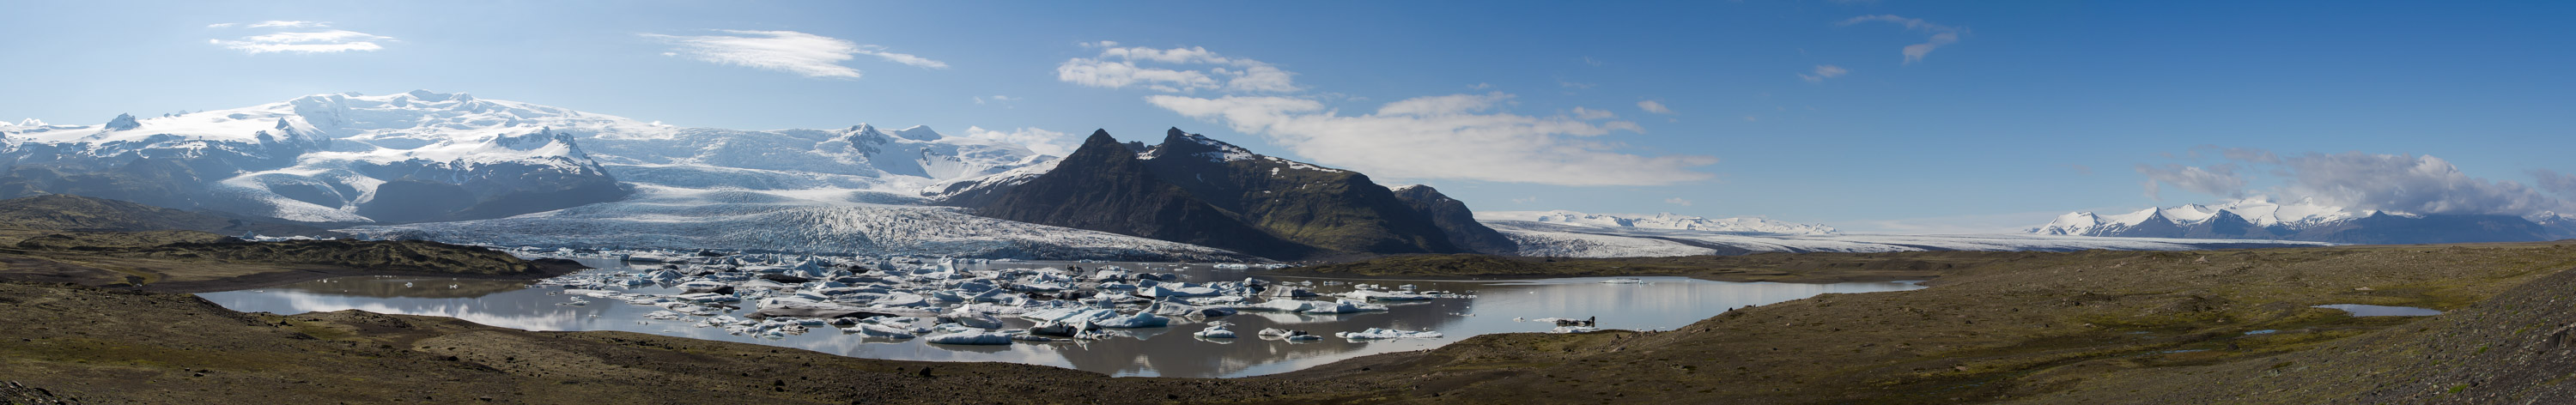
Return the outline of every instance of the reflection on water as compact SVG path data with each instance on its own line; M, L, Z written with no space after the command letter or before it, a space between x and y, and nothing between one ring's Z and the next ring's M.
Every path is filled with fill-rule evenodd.
M1172 327L1124 330L1134 337L1071 343L1025 343L1006 346L930 345L919 340L889 340L842 334L827 327L777 340L731 335L719 328L697 328L692 320L649 320L642 316L661 309L596 298L581 306L566 305L573 296L556 294L554 289L526 289L529 282L409 277L347 277L253 290L200 294L203 298L239 311L288 314L355 309L380 313L448 316L493 326L542 331L611 330L792 347L864 358L936 361L998 361L1057 366L1124 376L1228 377L1282 373L1365 355L1427 349L1481 334L1547 331L1554 325L1512 319L1597 317L1604 329L1663 330L1678 328L1736 307L1774 303L1822 294L1908 290L1922 287L1890 282L1822 284L1733 283L1670 277L1644 277L1644 284L1605 284L1598 278L1500 282L1353 280L1386 285L1411 284L1477 297L1388 304L1392 311L1334 315L1250 312L1223 318L1242 339L1203 339L1190 335L1205 326L1181 320ZM1444 338L1356 342L1336 338L1296 343L1258 339L1252 332L1274 327L1320 334L1376 328L1442 331ZM1245 271L1159 264L1155 268L1172 267L1197 282L1243 279ZM1320 285L1327 279L1262 277L1270 281L1317 281L1310 289L1323 293L1349 291L1348 285ZM1063 263L1000 263L976 267L1063 267ZM631 292L675 295L675 288L640 287ZM636 271L612 262L590 262L604 271ZM1028 322L1005 317L1011 328L1028 327ZM1117 263L1134 270L1146 265Z

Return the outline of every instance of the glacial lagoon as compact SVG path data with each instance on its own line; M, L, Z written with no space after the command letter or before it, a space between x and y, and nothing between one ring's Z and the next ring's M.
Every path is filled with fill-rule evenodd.
M1676 277L1636 277L1641 283L1602 283L1610 277L1495 281L1360 280L1255 276L1272 283L1315 282L1304 288L1328 295L1352 290L1352 284L1406 285L1468 296L1386 304L1389 311L1326 315L1250 311L1214 319L1232 323L1239 339L1202 339L1191 334L1206 327L1198 321L1177 318L1170 327L1121 330L1128 336L1088 341L972 346L927 344L923 339L893 340L842 333L831 327L816 327L807 333L771 338L729 334L724 328L697 327L694 320L654 320L644 316L664 308L597 299L583 305L569 305L577 296L525 281L408 277L344 277L259 289L200 294L205 299L238 311L289 314L357 309L371 312L453 317L488 325L538 331L626 331L797 348L864 358L959 362L996 361L1056 366L1122 376L1235 377L1283 373L1365 355L1429 349L1482 334L1550 331L1556 324L1514 320L1548 318L1595 318L1603 329L1666 330L1678 328L1737 307L1775 303L1829 293L1862 293L1922 288L1911 282L1872 282L1817 284L1719 282ZM1164 263L1009 262L962 265L974 269L1119 266L1130 269L1180 273L1191 283L1243 280L1247 270ZM1328 336L1370 328L1437 331L1445 337L1425 339L1351 340ZM1264 328L1303 330L1329 338L1311 341L1268 340L1253 335ZM632 273L660 268L660 264L584 260L598 272ZM679 294L678 288L647 285L626 290L635 293ZM1004 315L1007 328L1026 328L1033 323ZM742 308L726 314L739 317L752 311Z

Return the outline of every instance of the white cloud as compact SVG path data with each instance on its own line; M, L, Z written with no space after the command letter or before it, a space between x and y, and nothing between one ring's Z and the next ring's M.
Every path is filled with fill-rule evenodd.
M1134 86L1165 92L1191 92L1199 90L1218 90L1241 93L1286 93L1302 91L1293 81L1294 73L1257 60L1225 57L1201 47L1161 49L1142 47L1118 47L1114 40L1079 44L1087 48L1099 48L1103 51L1095 58L1074 58L1060 64L1057 70L1059 81L1094 87L1119 88ZM1142 66L1139 62L1176 66Z
M1577 119L1586 120L1596 120L1616 117L1615 113L1603 110L1598 110L1579 107L1572 109L1572 113Z
M2194 167L2172 164L2161 167L2139 164L2134 167L2138 173L2148 176L2149 180L2143 186L2148 197L2161 201L2159 183L2169 183L2188 191L2231 198L2242 198L2249 179L2236 173L2237 166L2232 164L2219 164L2202 167Z
M1667 107L1658 101L1650 100L1640 101L1636 104L1641 110L1652 113L1661 114L1673 114L1672 110Z
M247 27L254 28L308 28L329 27L329 22L296 21L292 21L271 20L251 24Z
M1832 65L1817 65L1812 69L1812 73L1806 73L1798 74L1799 77L1810 82L1820 82L1826 79L1841 76L1848 73L1847 69Z
M1837 25L1846 26L1866 22L1889 22L1898 24L1910 30L1918 31L1930 34L1924 43L1909 45L1902 48L1906 65L1918 61L1939 47L1957 42L1965 29L1930 23L1923 20L1883 14L1855 17L1841 22Z
M717 30L731 35L680 36L656 34L638 34L670 43L677 47L664 55L682 55L705 62L787 72L815 78L860 78L863 72L840 64L859 55L873 56L888 61L922 68L939 69L948 67L946 63L909 54L890 52L883 46L863 44L841 39L793 31Z
M1006 131L996 131L970 126L964 133L965 137L983 139L1024 146L1037 153L1058 156L1066 156L1079 146L1080 139L1067 133L1051 131L1035 128L1022 128Z
M1019 99L1021 98L1004 95L996 95L988 97L978 96L973 98L974 103L978 105L985 105L988 101L993 102L1004 102L1021 100Z
M2171 165L2161 168L2140 165L2140 172L2149 176L2150 187L2158 181L2213 195L2250 195L2251 176L2240 174L2240 164L2270 169L2265 171L2283 179L2266 193L2285 196L2314 198L2323 203L2363 209L2422 214L2500 214L2523 215L2545 210L2569 211L2576 206L2542 191L2555 186L2550 176L2540 176L2542 189L2511 181L2496 181L2468 176L2449 161L2429 155L2343 153L2339 154L2312 153L2284 156L2260 149L2226 149L2218 156L2231 162L2201 167ZM2197 149L2190 155L2203 156Z
M344 30L326 30L302 32L282 32L244 37L234 40L209 39L208 43L251 54L290 52L297 53L331 53L355 51L374 51L384 49L377 41L389 41L395 38Z
M238 25L237 23L218 23L214 24L210 24L205 27L209 28L227 28L232 27Z
M1642 129L1632 122L1620 121L1597 125L1568 117L1537 117L1487 112L1513 97L1506 93L1488 93L1419 97L1386 104L1370 115L1346 116L1314 100L1300 98L1227 96L1213 99L1165 95L1149 96L1147 102L1190 117L1224 124L1239 132L1261 135L1321 164L1354 169L1384 178L1423 179L1439 178L1567 185L1662 185L1706 179L1712 175L1689 169L1716 163L1717 158L1704 156L1642 156L1617 152L1621 145L1583 140L1621 130Z
M1689 206L1694 205L1692 201L1678 197L1674 197L1663 200L1665 203L1669 204L1685 206Z

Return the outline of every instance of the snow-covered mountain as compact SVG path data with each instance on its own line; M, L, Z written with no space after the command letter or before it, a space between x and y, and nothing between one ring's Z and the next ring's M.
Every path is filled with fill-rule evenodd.
M843 129L752 131L676 127L529 103L480 99L467 94L417 91L391 95L323 94L249 107L140 118L124 115L100 125L48 125L34 121L0 126L0 160L10 171L0 182L0 197L47 193L84 194L182 208L206 208L314 222L413 222L504 217L622 199L635 185L708 190L740 189L787 193L806 200L860 203L917 201L923 191L1052 160L1020 146L974 138L946 136L923 126L890 131L863 124Z
M2347 243L2434 243L2528 241L2576 237L2576 221L2553 212L2527 216L2451 214L2435 215L2352 209L2319 203L2310 198L2282 204L2264 196L2213 205L2189 205L2145 209L2122 214L2105 215L2088 212L2075 212L2059 216L2047 224L2027 230L2033 234L2120 237L2296 240Z
M1761 218L1710 218L1662 213L1651 215L1622 215L1592 214L1562 210L1546 211L1481 211L1473 214L1479 221L1523 221L1561 225L1612 228L1637 228L1796 235L1830 235L1839 233L1833 227L1822 224L1800 224Z

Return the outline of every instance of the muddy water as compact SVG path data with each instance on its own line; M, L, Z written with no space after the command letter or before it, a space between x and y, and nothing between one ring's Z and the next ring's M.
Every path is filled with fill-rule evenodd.
M826 326L777 340L731 335L720 328L697 328L692 320L650 320L642 316L661 309L590 297L587 305L567 305L573 297L549 288L528 288L528 282L406 277L346 277L261 289L199 294L206 299L239 311L289 314L356 309L381 313L448 316L493 326L545 331L615 330L799 348L865 358L936 361L997 361L1058 366L1121 376L1228 377L1281 373L1365 355L1427 349L1481 334L1548 331L1554 324L1514 321L1518 318L1596 318L1604 329L1663 330L1678 328L1736 307L1774 303L1822 294L1906 290L1920 287L1907 283L1881 282L1822 284L1739 283L1645 276L1640 284L1608 284L1597 278L1504 281L1408 281L1259 277L1272 282L1316 282L1307 289L1329 294L1351 290L1349 285L1325 285L1326 281L1416 286L1421 290L1442 290L1476 297L1389 304L1391 311L1335 315L1317 315L1250 312L1223 318L1242 339L1201 339L1191 335L1205 325L1177 320L1173 327L1124 330L1133 337L1074 343L1025 343L1006 346L951 346L846 335ZM1303 343L1254 338L1254 331L1275 327L1322 335L1375 328L1439 331L1445 338L1356 341L1334 338ZM1190 283L1244 279L1246 271L1145 263L1085 263L1084 267L1107 265L1186 274ZM592 262L601 271L630 272L655 266ZM992 263L978 267L1063 267L1066 263ZM674 288L639 287L629 292L675 294ZM1011 327L1027 327L1028 322L1006 317Z

